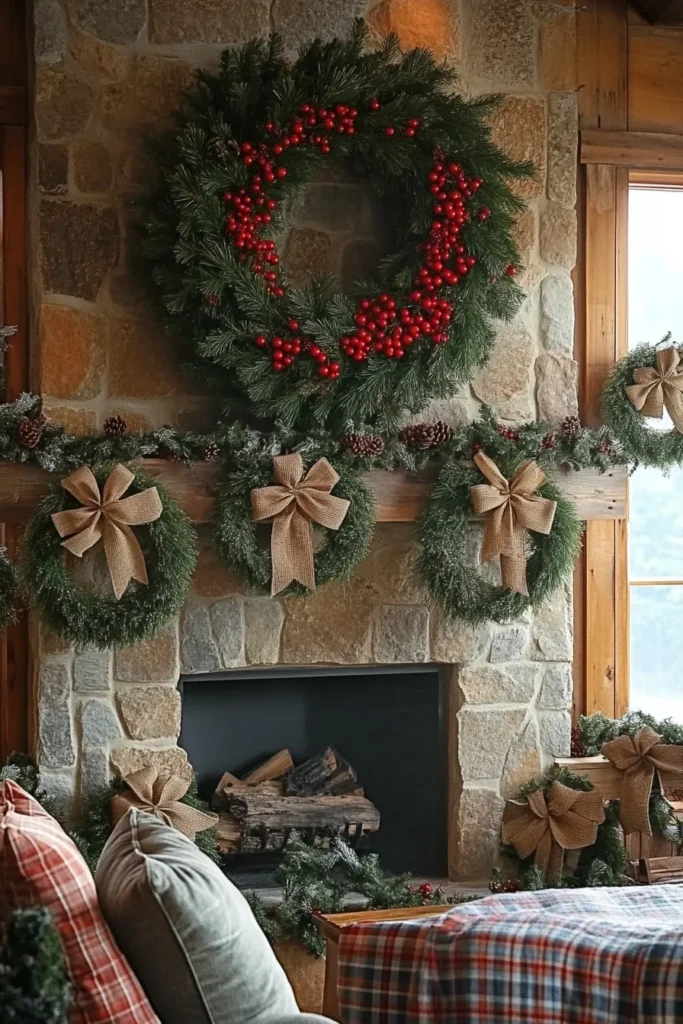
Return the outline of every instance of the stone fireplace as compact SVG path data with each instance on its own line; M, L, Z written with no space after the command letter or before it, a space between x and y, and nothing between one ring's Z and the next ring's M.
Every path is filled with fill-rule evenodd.
M534 160L538 175L518 187L529 205L516 224L527 298L514 324L503 326L490 361L461 392L421 417L459 423L474 417L484 401L508 424L537 416L555 423L577 410L571 271L576 257L575 172L577 132L574 69L574 4L561 0L350 0L344 3L286 0L200 4L177 0L99 0L97 5L65 0L36 0L35 144L31 169L32 236L38 263L33 292L32 388L44 395L46 413L75 433L99 432L107 415L121 414L134 431L170 422L199 430L209 427L216 409L182 373L176 352L142 286L134 200L155 180L142 140L165 127L194 66L215 66L221 48L272 30L281 31L291 51L312 35L345 33L355 15L364 15L374 32L395 30L405 46L424 45L458 61L464 92L505 94L493 121L496 136L515 158ZM192 594L180 616L151 641L113 652L70 649L34 624L38 755L46 784L65 809L104 785L112 771L125 774L147 763L189 775L192 766L178 740L183 722L179 679L265 668L438 666L447 692L447 867L451 877L482 877L496 854L503 801L555 756L569 754L572 643L570 592L560 592L535 615L504 625L469 626L445 621L411 573L416 543L412 526L379 525L370 553L349 584L328 586L309 599L274 600L243 591L213 557L207 532L201 535L201 554ZM362 186L334 175L312 184L294 209L283 253L294 283L326 269L343 281L368 274L382 249L383 227Z

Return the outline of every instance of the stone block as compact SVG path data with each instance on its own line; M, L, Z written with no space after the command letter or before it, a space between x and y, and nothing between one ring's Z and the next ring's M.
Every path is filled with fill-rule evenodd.
M93 35L107 42L119 44L127 44L135 42L146 23L146 0L68 0L68 8L71 21L75 28Z
M574 89L577 81L576 50L576 14L572 5L562 12L555 4L553 10L544 12L544 17L540 27L540 69L543 88L550 91Z
M549 666L544 673L538 706L542 709L568 710L571 706L572 700L573 682L571 665L567 664Z
M468 31L463 44L466 71L470 74L498 86L527 87L534 86L536 81L536 40L535 25L526 0L505 0L505 4L497 0L468 0Z
M557 203L549 203L541 216L540 223L539 241L541 258L550 264L570 270L574 267L576 261L577 241L577 223L575 211Z
M293 48L316 37L329 38L336 36L345 36L351 28L354 20L364 14L366 7L366 0L346 0L341 4L336 0L318 0L314 5L308 0L274 0L271 6L272 29L282 35L286 45Z
M121 730L115 713L110 703L102 700L90 699L81 706L81 726L83 746L101 746L121 738Z
M64 662L44 661L40 667L39 680L39 698L54 699L67 696L71 687L71 678L68 664Z
M192 780L192 768L187 759L187 754L182 748L172 747L160 750L128 746L115 749L111 753L111 762L116 771L122 778L144 768L153 767L161 774L174 774L188 780Z
M386 605L376 610L373 639L373 656L375 661L381 664L423 662L427 660L429 640L429 613L426 607L407 605Z
M306 287L315 275L332 273L332 245L330 237L323 232L306 228L307 229L293 229L290 236L284 263L288 278L292 285L297 288Z
M82 408L72 408L60 405L54 405L47 401L43 405L43 411L51 421L63 427L66 433L81 436L95 433L97 425L97 414L94 409Z
M229 570L219 559L211 543L210 536L200 528L199 537L199 548L197 565L193 576L192 587L193 593L201 597L224 597L242 592L239 583Z
M161 398L174 396L184 391L184 384L177 347L157 320L145 317L119 316L112 321L110 356L110 395L132 398Z
M244 42L253 36L266 34L269 29L269 0L211 0L202 0L201 4L190 0L150 0L149 27L150 42L158 44L174 44L198 42L216 44L232 44Z
M197 674L220 671L222 666L217 645L212 633L209 609L206 605L193 603L186 606L182 621L181 640L181 665L183 673Z
M422 0L418 5L412 0L385 0L373 9L368 19L371 26L383 37L393 32L398 36L402 49L425 48L431 50L437 58L442 59L446 57L459 58L461 47L461 35L458 6L454 0Z
M546 661L562 661L571 662L573 657L573 640L571 610L571 590L560 587L540 608L535 611L532 623L532 656L535 660Z
M541 319L540 323L542 344L547 350L572 355L574 347L574 305L572 280L568 274L550 274L543 279L541 286Z
M67 39L67 29L64 15L58 0L35 0L33 8L34 43L34 52L37 59L48 62L57 62L63 59L66 51Z
M533 779L541 777L543 770L538 724L532 717L528 722L509 750L503 771L503 775L501 783L501 794L507 799L514 799L518 797L521 786Z
M539 720L540 740L542 751L548 761L560 757L569 757L571 742L571 714L567 711L541 711L538 716Z
M487 655L493 631L492 626L488 621L475 626L458 619L448 619L438 605L431 615L431 659L438 662L454 664L469 662Z
M244 618L241 598L232 597L218 601L211 606L210 614L212 630L217 644L222 664L226 668L244 664Z
M535 350L534 341L527 327L521 323L511 323L501 327L488 363L476 373L472 383L472 388L477 398L494 408L498 415L506 419L534 419L534 407L532 389Z
M534 209L527 209L516 217L513 232L513 236L522 261L527 264L536 239L536 215Z
M576 200L576 180L578 129L578 111L576 94L572 92L553 92L548 95L548 160L547 193L549 199L573 207Z
M181 103L183 90L189 86L195 76L191 65L179 59L139 53L135 55L133 68L135 101L146 113L162 119L168 119L173 109L179 107Z
M558 424L568 416L576 416L578 412L578 364L569 356L553 353L547 353L539 356L536 361L536 378L537 382L536 393L539 418L554 425Z
M525 198L534 198L543 194L544 190L546 167L546 118L544 100L536 96L506 96L491 116L490 121L494 141L513 159L521 161L532 161L535 168L535 177L515 182L513 186L516 193Z
M290 597L285 599L286 613L282 646L283 662L287 664L311 664L319 662L337 664L369 663L372 659L371 647L373 600L373 591L364 581L354 578L347 583L333 583L323 587L309 598Z
M69 38L69 47L73 58L81 68L98 78L105 81L118 81L126 76L128 69L130 51L105 42L88 33L79 32L72 27Z
M75 653L73 668L74 691L79 693L100 692L108 692L111 686L110 675L111 656L109 651L88 647Z
M107 325L106 317L98 313L76 307L51 304L44 304L40 311L41 379L41 392L58 398L85 399L96 397L101 390L106 367Z
M76 188L83 193L107 193L111 187L113 180L113 170L111 156L106 146L97 140L81 138L74 143L72 150L73 170Z
M490 654L490 662L507 662L522 657L528 642L529 636L527 628L521 625L512 625L496 629L493 637Z
M81 801L86 801L101 793L107 787L109 780L109 761L107 753L104 749L96 747L86 747L81 751L80 766L80 783Z
M43 142L62 138L78 133L85 125L92 111L95 95L93 88L86 82L64 71L47 66L39 66L36 70L35 95L35 114L38 138Z
M54 773L45 770L41 763L41 785L47 795L49 803L47 810L62 824L67 823L71 814L75 793L74 781L71 775Z
M328 183L310 183L303 193L295 201L292 208L292 219L296 226L303 228L315 228L335 234L352 232L357 225L363 202L363 190L355 185Z
M118 250L118 228L116 212L112 209L88 204L75 204L62 201L44 200L40 206L40 262L43 288L45 292L74 296L91 301L96 299L105 276L115 262Z
M463 666L458 673L458 682L464 701L468 704L528 703L533 697L535 690L535 676L537 671L536 667L524 666L528 670L517 679L509 672L500 667L484 664Z
M455 861L449 865L455 877L462 879L488 879L493 865L497 860L500 844L500 830L504 805L503 799L495 789L465 787L461 792L455 825L457 837L457 844Z
M65 145L57 143L50 144L39 144L38 149L38 184L39 192L43 194L56 195L65 193L67 189L68 165L68 151Z
M245 599L244 604L245 636L245 656L247 665L270 664L277 664L280 658L280 649L281 635L284 622L284 611L281 603L266 597Z
M66 654L72 649L69 641L63 639L56 634L50 631L46 625L41 622L39 634L39 649L41 657L48 655L55 655Z
M130 646L119 648L115 653L114 676L116 680L126 682L155 682L176 681L178 677L178 644L176 623L174 622L164 627L154 638Z
M168 739L176 739L180 733L181 719L181 700L179 692L175 688L159 686L146 686L142 687L127 687L116 694L122 720L129 735L133 740Z
M524 708L516 709L479 709L466 706L458 714L458 756L463 782L486 779L497 779L501 777L504 765L510 748L515 741L526 716L526 712Z
M68 690L69 678L66 666L58 664L51 663L42 666L40 676L40 691L38 707L39 739L39 751L38 758L40 765L50 769L58 769L70 767L75 764L75 753L71 725L71 716L68 698Z

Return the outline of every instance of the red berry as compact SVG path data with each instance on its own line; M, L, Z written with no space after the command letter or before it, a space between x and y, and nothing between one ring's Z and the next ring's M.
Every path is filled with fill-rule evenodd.
M491 213L490 209L487 207L482 207L477 214L477 218L481 221L487 220Z
M385 135L389 137L390 137L394 136L395 132L395 128L392 126L386 126L384 130Z
M298 321L294 320L289 320L288 323L288 327L290 331L294 332L298 331L299 327Z
M372 98L369 103L369 108L373 111L377 111L381 109L381 105L380 101L376 98Z
M287 169L284 167L278 167L276 171L276 177L283 180L287 175Z
M517 272L516 267L512 264L508 264L506 268L506 274L509 276L515 276Z
M264 335L260 335L255 338L255 343L258 347L262 348L267 345L267 339Z

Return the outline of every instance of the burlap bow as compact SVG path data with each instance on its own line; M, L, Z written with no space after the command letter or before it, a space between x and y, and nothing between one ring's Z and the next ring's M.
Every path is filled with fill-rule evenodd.
M470 491L474 513L486 516L481 556L482 562L500 556L502 586L527 596L525 540L526 529L548 535L552 527L557 503L534 493L547 477L534 461L524 464L515 472L510 481L506 480L494 462L481 451L474 455L474 462L490 483L471 486Z
M143 553L130 526L147 524L159 518L162 513L162 504L156 488L152 487L123 499L122 497L134 479L134 474L122 464L116 464L105 483L101 494L96 478L88 466L81 466L61 482L63 487L82 503L83 507L53 514L52 519L60 537L69 537L62 545L79 558L102 538L114 593L118 600L122 597L131 578L148 585L148 578Z
M683 373L678 371L681 356L677 348L669 347L657 351L655 357L656 367L644 367L635 369L633 373L634 384L626 386L625 390L634 407L645 417L662 418L665 407L677 431L683 434Z
M189 780L172 775L160 776L155 768L143 768L123 779L130 790L113 795L111 807L113 823L116 824L131 807L135 807L153 815L193 840L196 834L215 825L219 819L217 814L204 812L180 801L189 789Z
M295 580L311 589L315 589L314 559L312 537L312 521L333 531L340 528L351 503L330 493L340 478L327 460L322 458L313 465L304 477L302 456L296 453L288 455L278 456L273 459L273 473L276 485L251 490L252 515L255 521L272 520L271 550L272 560L272 575L271 596L275 595Z
M565 850L581 849L596 842L598 825L604 821L605 815L602 798L599 792L574 790L555 780L551 785L547 801L542 790L529 793L528 802L507 801L503 817L502 838L504 843L512 845L521 858L525 859L533 854L535 864L544 871L549 878L557 879L561 874Z
M620 821L625 833L640 832L652 835L649 817L649 802L656 771L663 790L663 777L680 776L683 772L683 746L661 743L661 737L647 725L634 737L623 735L604 744L601 749L602 753L616 768L624 773L619 805Z

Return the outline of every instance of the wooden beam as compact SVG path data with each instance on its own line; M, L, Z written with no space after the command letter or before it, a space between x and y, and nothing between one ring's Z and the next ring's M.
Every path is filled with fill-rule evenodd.
M209 463L199 463L189 467L164 460L146 459L143 467L145 472L165 487L195 523L209 523L212 517L218 492L224 479L222 467ZM580 518L584 520L612 520L625 514L626 486L626 467L615 467L603 474L593 469L577 471L561 468L554 475L566 496L575 503ZM375 470L364 475L366 482L375 495L377 522L410 522L416 520L426 505L437 471L433 469L419 473ZM37 466L0 462L0 521L19 524L29 518L56 478Z
M600 129L585 129L581 132L580 159L583 164L600 164L624 167L637 170L683 172L683 135L674 135L666 133L615 131Z
M643 16L649 24L657 24L665 20L670 13L680 6L680 0L630 0L631 4L639 14Z

